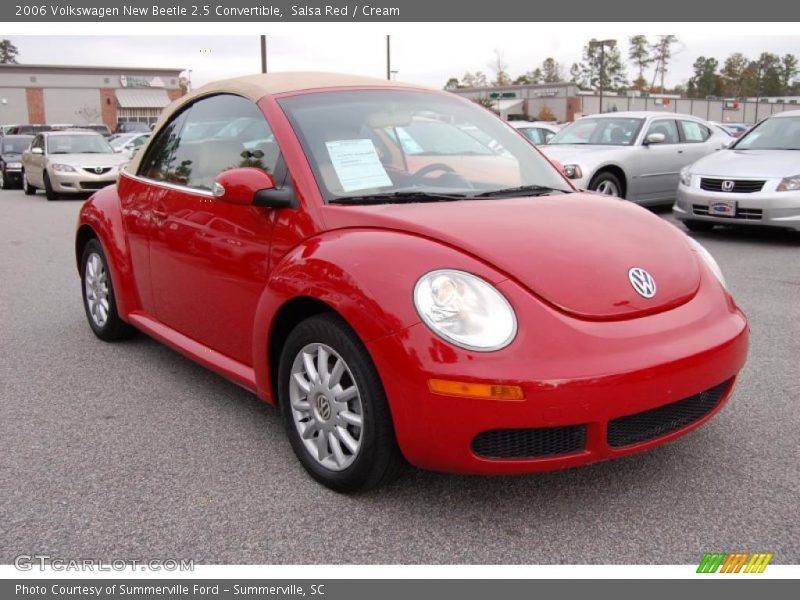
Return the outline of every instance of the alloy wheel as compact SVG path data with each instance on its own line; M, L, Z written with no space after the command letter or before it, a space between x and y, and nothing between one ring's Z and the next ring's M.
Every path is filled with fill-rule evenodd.
M364 416L361 396L350 369L342 357L331 347L321 343L311 343L302 348L293 361L290 378L289 396L292 419L308 454L324 467L333 471L342 471L351 465L358 456L364 437Z
M100 255L96 253L91 253L86 261L84 276L85 295L88 311L95 325L100 328L104 327L108 319L109 309L109 299L108 276L104 261Z

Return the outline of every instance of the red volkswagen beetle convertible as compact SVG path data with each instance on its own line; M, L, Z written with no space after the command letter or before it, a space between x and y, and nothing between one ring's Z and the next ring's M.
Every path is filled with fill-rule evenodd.
M406 461L423 468L464 473L523 473L570 467L634 453L674 439L708 420L725 403L746 357L748 328L712 256L676 228L634 204L576 191L532 145L484 108L448 93L379 80L331 74L287 73L253 76L210 84L175 102L164 114L151 139L112 186L96 193L81 210L75 248L89 325L98 337L111 342L140 330L279 406L294 450L307 471L323 484L344 492L365 489L388 481Z

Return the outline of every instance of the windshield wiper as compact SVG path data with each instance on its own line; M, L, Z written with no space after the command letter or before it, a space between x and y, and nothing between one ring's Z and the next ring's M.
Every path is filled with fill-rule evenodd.
M331 199L328 203L345 205L354 204L364 205L373 204L380 204L426 202L449 201L461 200L468 197L464 194L449 194L433 192L413 191L408 191L404 192L396 192L344 197Z
M478 194L470 195L469 198L486 198L500 196L512 196L516 195L537 196L546 195L556 191L560 192L563 191L544 186L534 185L524 185L526 186L521 186L506 188L484 192Z

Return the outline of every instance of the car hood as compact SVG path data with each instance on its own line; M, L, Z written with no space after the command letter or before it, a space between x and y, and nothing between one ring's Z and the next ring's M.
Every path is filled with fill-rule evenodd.
M568 144L558 144L554 145L543 145L538 148L549 158L565 165L585 161L598 162L604 159L608 155L617 153L629 147L625 146L595 145Z
M648 211L631 203L591 194L575 194L515 199L359 206L327 205L322 210L327 228L364 227L397 230L423 236L443 242L484 261L524 286L534 294L561 310L586 319L625 319L670 309L686 302L694 296L700 284L700 267L686 236L676 228ZM657 292L651 300L641 296L633 289L628 273L635 266L647 270L656 281Z
M692 173L704 176L709 176L735 178L747 177L780 178L800 174L800 151L792 150L732 150L720 150L697 161L692 167Z
M17 162L21 160L21 154L13 153L5 153L1 155L0 154L0 158L5 162Z
M59 163L77 167L111 166L124 164L129 160L126 156L116 153L95 154L87 153L81 154L52 154L47 157L49 163Z

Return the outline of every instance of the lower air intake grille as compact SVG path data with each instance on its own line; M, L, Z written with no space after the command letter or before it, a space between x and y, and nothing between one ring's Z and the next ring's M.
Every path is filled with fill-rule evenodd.
M680 429L702 418L716 407L730 385L729 380L710 389L685 399L650 410L630 415L613 420L608 423L607 440L609 446L618 448L641 443L670 433Z
M523 429L501 429L482 432L473 439L472 449L475 454L484 458L501 459L515 459L538 458L577 452L584 450L586 443L586 425L581 425L570 426Z

